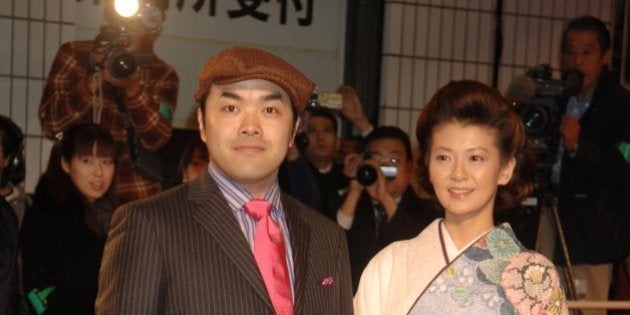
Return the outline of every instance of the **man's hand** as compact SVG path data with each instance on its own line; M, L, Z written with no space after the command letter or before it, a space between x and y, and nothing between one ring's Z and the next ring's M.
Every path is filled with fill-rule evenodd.
M372 125L365 116L358 96L353 88L345 85L341 85L336 92L342 95L342 104L341 111L342 115L353 123L357 128L361 134L365 134L372 129Z
M380 164L372 160L364 162L369 164L374 167L377 171L377 179L375 183L365 188L368 193L372 199L378 202L382 206L385 211L387 218L388 223L392 219L395 214L397 210L397 206L396 202L394 198L389 192L387 188L387 180L380 168Z
M349 191L357 191L359 192L363 190L363 186L356 180L356 173L359 166L363 160L361 155L356 153L351 153L346 155L344 159L343 168L343 174L347 177L351 179L349 185Z
M577 144L579 139L580 131L580 125L578 120L576 117L569 115L563 115L561 121L559 130L563 137L564 144L564 148L566 152L574 152L577 148Z

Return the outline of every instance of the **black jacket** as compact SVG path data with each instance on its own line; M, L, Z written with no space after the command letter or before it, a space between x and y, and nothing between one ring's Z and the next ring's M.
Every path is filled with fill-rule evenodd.
M620 156L617 144L621 141L630 141L630 94L619 85L607 69L603 69L590 105L580 120L581 128L577 152L573 157L566 153L563 156L558 194L559 202L559 213L572 263L579 264L587 263L592 264L612 262L624 255L620 244L621 238L629 231L619 231L619 223L630 219L628 205L622 198L628 198L629 193L620 191L627 188L620 187L619 182L624 161Z
M84 214L87 209L85 202L81 198L79 192L73 189L65 199L62 205L56 206L50 194L40 180L36 191L33 205L27 209L22 227L20 232L23 267L23 283L27 293L34 289L40 290L50 286L55 286L54 291L48 296L48 309L45 314L93 314L96 294L99 269L106 237L97 236L85 223Z
M4 314L7 305L9 294L8 290L9 284L14 267L18 243L18 221L15 213L12 207L2 198L0 198L0 314Z
M408 186L400 200L396 214L388 223L384 219L377 225L374 213L374 207L372 201L367 192L363 192L358 202L352 226L347 232L353 285L355 292L358 285L362 271L374 255L392 242L412 238L416 236L433 221L442 215L440 211L436 209L432 201L427 199L421 199L417 196L412 187Z

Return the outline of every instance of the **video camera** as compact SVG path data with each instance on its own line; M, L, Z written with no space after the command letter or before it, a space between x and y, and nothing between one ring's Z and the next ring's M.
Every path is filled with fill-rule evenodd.
M564 71L561 80L556 80L551 78L552 70L548 64L543 64L531 69L526 72L527 76L532 79L535 85L535 96L525 104L518 104L518 110L528 134L549 134L557 131L560 119L564 112L564 107L566 102L558 102L562 100L566 101L566 98L579 93L582 84L583 76L578 70L571 69Z
M582 89L583 74L574 68L563 71L561 80L552 79L552 69L547 63L526 71L527 81L520 87L533 93L522 99L516 99L517 110L524 125L528 140L536 157L537 164L534 173L535 189L540 189L542 185L550 180L552 166L555 161L558 145L560 138L559 127L561 119L565 112L567 100L570 96L575 95ZM511 85L510 89L515 88Z
M106 68L111 75L118 78L124 78L134 73L138 65L146 63L152 59L144 54L139 54L129 53L126 49L130 43L130 38L126 31L126 25L133 23L140 23L146 33L155 33L160 31L164 16L162 10L156 6L148 3L141 7L139 1L127 1L117 0L115 3L115 11L117 15L109 25L103 25L94 40L94 49L104 51L105 60L101 63L90 59L90 66L91 70L96 71Z

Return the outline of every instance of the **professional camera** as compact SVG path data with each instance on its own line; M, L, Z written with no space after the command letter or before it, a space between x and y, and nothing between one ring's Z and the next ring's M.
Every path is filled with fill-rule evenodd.
M560 119L564 112L565 101L567 97L578 94L581 88L583 76L578 70L570 69L563 72L562 80L556 80L551 78L552 70L548 64L543 64L527 71L526 75L532 79L535 85L535 96L525 104L518 104L518 111L522 119L528 134L548 134L557 131Z
M561 80L552 79L552 70L549 65L543 64L527 71L526 75L529 81L523 86L530 86L533 93L524 100L517 100L517 110L521 118L528 136L529 145L536 157L536 167L533 174L535 185L535 190L540 190L550 179L552 166L556 158L556 151L560 140L559 125L562 117L565 113L567 98L580 92L584 75L576 69L570 69L563 72Z
M148 2L143 4L139 1L121 0L117 0L113 3L116 15L112 20L110 24L102 26L100 32L94 39L94 49L104 51L105 61L101 62L90 60L90 68L95 71L106 68L111 75L118 78L124 78L134 73L137 67L150 63L153 57L151 54L133 53L129 53L125 48L130 45L130 40L129 36L125 30L127 26L139 23L146 34L156 34L161 31L164 18L163 10L166 8Z
M356 179L361 185L365 186L369 186L373 184L377 181L378 177L378 173L375 167L369 164L363 164L358 167L356 174ZM397 177L397 167L392 165L381 165L380 169L386 179L393 179ZM371 157L367 154L363 159L368 159Z
M129 39L124 30L109 26L102 26L100 33L94 38L95 49L104 49L105 60L103 64L95 63L91 63L91 69L95 71L103 67L106 68L111 75L118 78L124 78L130 75L136 70L137 66L134 56L124 48L129 45Z

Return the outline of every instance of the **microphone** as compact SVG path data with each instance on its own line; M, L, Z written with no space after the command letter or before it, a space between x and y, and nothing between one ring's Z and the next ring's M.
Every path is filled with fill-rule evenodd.
M512 79L507 89L505 97L510 101L516 102L518 104L525 104L530 102L536 95L536 85L533 79L526 75L518 75Z
M584 78L584 76L582 72L576 69L566 69L562 74L562 79L565 83L565 94L569 96L577 95L581 91Z

